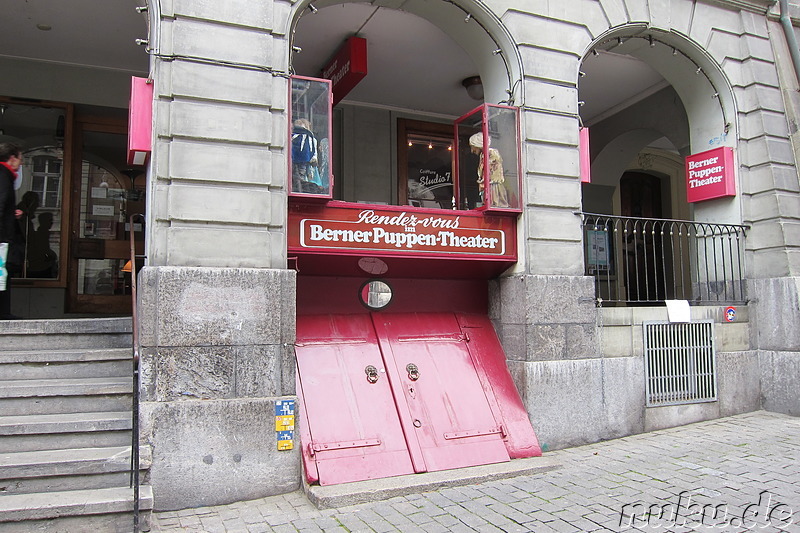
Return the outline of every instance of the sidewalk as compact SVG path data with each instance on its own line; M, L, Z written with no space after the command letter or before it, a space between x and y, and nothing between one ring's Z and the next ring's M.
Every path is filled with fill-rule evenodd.
M564 450L545 453L546 458L562 465L558 470L386 499L379 502L322 510L315 508L301 492L220 506L153 514L152 530L158 532L390 532L537 532L645 531L800 532L800 418L762 411Z

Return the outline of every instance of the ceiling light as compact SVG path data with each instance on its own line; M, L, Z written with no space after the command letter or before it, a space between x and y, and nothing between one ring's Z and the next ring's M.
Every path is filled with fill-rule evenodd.
M37 23L36 28L42 31L48 31L52 30L52 26L47 24L38 24Z
M484 92L482 82L480 76L471 76L464 79L461 83L465 88L469 96L473 99L478 100L482 100L484 97Z

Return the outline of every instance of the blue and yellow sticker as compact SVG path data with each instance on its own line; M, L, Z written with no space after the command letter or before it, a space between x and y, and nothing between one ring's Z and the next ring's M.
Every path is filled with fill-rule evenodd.
M277 449L280 451L293 449L294 431L278 431L277 434Z

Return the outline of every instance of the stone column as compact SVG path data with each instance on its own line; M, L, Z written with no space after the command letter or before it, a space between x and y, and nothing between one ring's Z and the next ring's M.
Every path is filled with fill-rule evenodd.
M150 44L153 49L154 111L154 150L148 190L147 265L139 274L142 365L141 442L151 448L153 459L149 477L157 510L220 504L297 490L301 480L299 450L277 451L274 401L295 398L294 333L295 309L295 272L286 268L288 93L288 41L283 33L292 4L282 1L225 0L218 2L163 0L153 8Z

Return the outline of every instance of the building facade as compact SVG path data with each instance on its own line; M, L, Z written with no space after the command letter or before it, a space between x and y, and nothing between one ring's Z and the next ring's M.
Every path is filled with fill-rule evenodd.
M800 415L800 397L793 383L799 374L800 185L797 169L798 76L794 36L798 5L768 0L576 0L556 2L449 0L362 3L333 0L207 2L160 0L145 3L138 30L145 33L148 72L132 72L153 82L152 152L141 172L142 195L121 200L113 218L144 212L138 307L142 361L142 442L153 448L150 478L157 510L216 504L297 490L303 480L303 455L310 445L296 433L289 448L276 445L276 402L298 400L298 426L304 415L298 389L296 344L312 345L307 316L360 314L341 302L378 277L395 289L397 313L468 312L491 319L522 405L544 451L760 409ZM310 250L295 238L303 213L319 209L447 217L441 198L413 192L425 167L411 165L413 143L446 142L459 118L483 103L513 108L519 117L517 143L519 159L515 208L500 214L458 201L470 195L458 187L476 175L464 165L448 167L460 221L507 221L508 265L469 253L465 258L344 249ZM328 130L332 198L296 190L291 183L292 75L318 78L343 41L353 35L367 40L368 72L333 109ZM123 134L111 120L127 99L126 73L97 69L84 76L73 66L6 58L27 72L54 77L58 68L69 83L34 87L19 79L0 81L8 107L28 105L19 98L40 99L65 112L65 136L89 148L93 133ZM104 208L85 207L102 192L86 168L93 163L122 180L123 165L103 164L99 157L61 156L77 177L83 161L84 190L63 207L74 212L59 241L60 273L19 286L15 302L36 291L57 291L75 312L100 313L108 302L79 283L94 257L91 240L103 231ZM730 155L727 178L735 189L713 199L687 201L690 178L685 158L719 149ZM684 327L687 300L690 322L710 328L672 342L673 355L706 346L706 367L671 371L647 354L662 348L650 327ZM379 258L388 270L355 270L349 262ZM484 95L472 101L461 85L476 75ZM83 77L104 85L108 92L80 85ZM590 178L582 180L582 154L588 155ZM658 220L675 222L667 239ZM101 120L78 120L101 108ZM684 230L693 240L680 249Z

